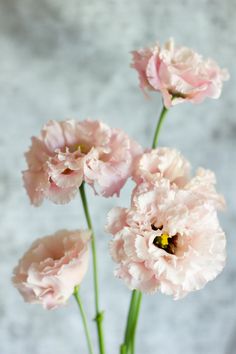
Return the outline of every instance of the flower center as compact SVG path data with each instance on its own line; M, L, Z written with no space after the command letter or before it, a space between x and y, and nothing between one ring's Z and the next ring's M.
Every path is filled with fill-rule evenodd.
M176 98L181 98L185 99L187 98L187 94L183 93L179 92L181 91L176 91L175 89L169 88L168 90L169 92L172 96L172 100Z
M156 236L154 240L153 239L153 243L155 246L164 250L168 253L171 254L175 254L176 249L177 247L177 243L178 235L170 236L168 233L164 232L159 236ZM154 226L156 225L151 225L151 226L154 231L161 230L163 229L163 226L162 226L158 228Z
M74 153L79 152L80 155L81 153L85 155L86 154L90 151L91 148L88 146L84 144L76 144L72 146L71 145L69 149L70 153ZM61 173L64 175L71 175L74 171L68 168L67 168Z
M164 233L160 236L156 236L156 238L154 240L154 244L159 247L165 249L169 244L169 240L170 236L166 233Z
M84 154L87 154L91 149L92 148L84 144L76 144L74 145L69 148L70 152L73 152L71 153L78 151Z
M67 168L61 173L64 175L69 175L73 173L74 171L68 168Z

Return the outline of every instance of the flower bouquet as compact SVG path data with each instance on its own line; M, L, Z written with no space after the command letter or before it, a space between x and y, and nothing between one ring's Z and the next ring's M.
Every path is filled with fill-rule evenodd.
M40 304L46 309L55 309L65 304L72 295L78 304L90 354L96 353L95 340L90 334L90 322L87 318L80 294L80 287L88 269L90 248L92 253L95 318L99 353L106 354L106 348L103 327L104 313L100 308L99 277L95 238L85 189L90 185L96 195L103 197L118 196L128 178L132 178L135 184L128 207L116 207L109 211L105 228L107 232L112 235L109 246L111 257L117 265L114 273L116 277L121 278L132 292L123 339L121 337L120 354L134 354L136 332L142 297L145 293L153 294L160 292L172 296L175 300L183 298L190 292L203 288L207 282L214 279L224 268L226 239L217 217L217 210L225 207L225 200L215 189L216 179L212 171L200 167L192 177L190 163L180 152L172 148L158 146L160 130L170 108L181 102L201 103L206 97L217 98L221 95L223 81L228 79L227 70L223 70L211 59L204 60L201 55L186 47L176 47L172 38L161 47L157 43L154 47L132 52L133 60L131 65L138 73L141 88L147 96L150 91L159 92L163 99L163 105L152 142L145 150L122 130L111 128L100 121L84 120L50 121L43 127L39 137L33 137L31 147L25 155L28 167L23 173L24 184L31 202L35 206L40 206L45 198L57 204L67 204L80 193L88 230L60 230L49 236L36 240L22 258L14 270L13 283L26 302Z

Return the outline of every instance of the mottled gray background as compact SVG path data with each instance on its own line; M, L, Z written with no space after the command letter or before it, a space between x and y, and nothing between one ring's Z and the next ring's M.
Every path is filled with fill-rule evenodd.
M20 171L26 167L23 154L30 144L30 136L38 134L43 124L50 119L79 118L100 118L112 126L122 128L144 145L150 145L157 116L161 106L160 98L155 94L148 102L137 87L137 75L129 66L131 50L153 43L157 39L162 42L173 35L179 43L190 46L207 56L211 56L231 71L231 81L225 84L221 100L208 100L197 106L183 104L171 110L161 135L161 144L179 148L191 161L194 167L200 165L213 169L217 174L219 190L226 195L229 210L220 217L228 238L228 261L224 272L203 290L189 295L183 300L175 302L170 298L159 294L144 297L139 325L138 354L236 354L236 240L234 232L236 225L235 213L236 209L235 186L236 173L235 164L236 130L235 111L236 2L232 0L193 1L97 0L0 0L0 183L0 354L86 354L86 347L76 306L72 298L67 307L54 311L43 311L40 306L26 305L11 284L11 272L18 259L35 238L52 233L59 228L77 228L85 225L79 197L67 206L58 206L45 202L41 208L31 207L22 185ZM107 199L95 198L90 190L91 208L98 240L100 277L102 294L102 306L106 311L105 325L108 354L118 353L118 345L121 341L129 297L129 293L123 284L112 276L113 266L107 251L109 237L103 231L107 211L114 205L128 205L128 194L132 186L130 182L122 192L121 199ZM83 285L83 298L89 314L93 316L93 299L89 275Z

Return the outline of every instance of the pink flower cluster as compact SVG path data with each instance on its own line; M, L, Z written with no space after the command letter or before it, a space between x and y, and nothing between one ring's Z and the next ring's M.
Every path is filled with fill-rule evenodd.
M215 176L211 171L200 168L194 177L190 177L190 163L175 149L161 148L143 151L140 145L128 137L122 130L110 128L102 122L89 120L81 121L68 120L62 122L50 121L44 126L39 137L33 137L31 146L26 155L28 169L23 172L24 184L32 204L39 207L45 198L59 204L67 203L74 198L83 182L91 186L96 194L108 197L119 194L127 179L132 176L136 186L133 191L130 208L113 208L108 215L107 231L114 235L109 247L112 257L118 266L114 274L125 281L129 288L151 293L159 291L178 299L190 292L201 288L220 273L225 264L225 235L220 226L217 216L217 210L225 206L224 198L217 193L215 187ZM35 241L14 270L13 283L28 303L42 303L44 308L52 309L64 304L73 293L75 286L80 284L87 270L88 264L88 247L91 235L90 231L62 231ZM228 73L211 60L205 60L191 49L183 47L175 47L173 40L169 40L162 48L158 45L152 48L133 52L133 67L138 71L141 89L161 92L165 108L187 100L194 103L202 102L206 97L218 98L221 93L223 81L228 79Z
M226 69L220 69L218 65L211 59L203 60L202 56L190 49L185 47L176 47L172 38L161 47L158 44L152 48L148 48L133 52L133 60L132 67L136 69L139 75L140 86L143 90L147 89L153 91L160 91L163 97L164 105L168 108L173 105L187 100L193 103L201 103L206 97L217 98L221 95L222 83L230 77Z
M119 195L120 190L132 172L134 159L137 155L141 154L142 150L140 146L132 140L122 131L118 129L113 129L101 122L88 120L80 122L70 120L60 122L54 121L50 121L43 128L40 137L32 137L32 145L30 149L26 154L28 169L23 174L25 186L32 203L37 206L41 204L44 198L48 198L55 203L60 204L67 203L74 198L79 188L83 181L92 186L95 192L105 197L111 196L115 194Z
M108 215L107 231L114 235L109 248L113 259L118 265L115 272L116 276L124 280L130 289L137 289L144 292L153 293L158 290L177 299L181 298L191 291L200 289L209 281L215 278L224 267L225 259L225 235L219 224L216 209L224 207L224 198L217 194L214 187L215 178L213 173L203 169L199 169L196 176L191 179L189 175L189 162L175 150L163 148L145 152L137 164L134 177L138 183L132 194L131 204L130 208L113 208Z
M45 309L54 309L64 304L73 293L75 286L80 284L88 268L88 246L90 239L91 231L73 231L61 230L51 236L47 236L34 242L30 248L19 262L18 266L14 270L13 282L24 298L26 302L33 303L41 303Z

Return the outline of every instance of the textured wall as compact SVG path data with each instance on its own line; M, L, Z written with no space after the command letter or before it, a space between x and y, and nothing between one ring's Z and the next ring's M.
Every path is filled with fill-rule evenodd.
M231 81L225 85L221 99L217 101L209 100L198 106L187 104L180 105L171 111L161 134L161 144L179 148L192 162L194 167L200 165L213 169L217 174L219 190L226 195L228 210L221 218L223 227L228 235L228 261L224 272L203 290L190 295L183 300L176 302L164 295L145 296L139 325L138 354L236 354L236 242L234 231L236 227L235 168L236 127L235 114L235 96L236 2L232 0L165 1L123 0L0 0L0 161L0 332L0 354L56 354L86 353L86 347L75 303L71 300L67 307L52 312L43 311L40 306L30 306L24 303L10 281L12 269L21 255L35 238L49 234L60 228L76 228L85 225L79 197L67 206L56 206L46 202L39 209L31 207L22 185L20 171L26 167L23 154L29 145L31 135L38 133L44 123L50 119L98 117L114 127L122 127L142 144L149 146L161 101L155 95L147 102L137 87L137 74L129 68L130 50L152 43L157 39L163 41L173 35L179 43L193 47L205 55L214 57L222 66L228 67L231 73ZM109 237L103 231L107 211L114 205L128 205L127 194L132 187L131 183L125 187L119 200L96 198L88 191L98 239L100 273L103 307L106 311L106 336L110 354L117 353L117 346L121 339L130 294L123 284L112 276L113 265L107 251ZM89 313L94 314L89 276L83 286L84 303Z

